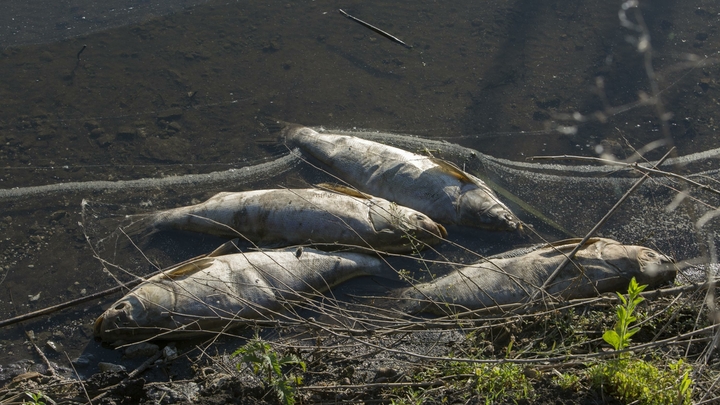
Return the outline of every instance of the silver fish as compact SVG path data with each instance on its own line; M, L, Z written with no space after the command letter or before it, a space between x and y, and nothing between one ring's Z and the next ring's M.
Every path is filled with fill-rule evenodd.
M271 244L285 246L304 243L352 245L399 253L410 252L420 249L426 244L433 244L448 235L445 229L420 212L384 200L355 192L350 194L318 189L275 189L241 192L222 192L200 204L172 209L149 214L125 229L130 234L140 234L172 229L206 233L218 236L233 238L240 236L259 244Z
M454 271L430 282L418 284L403 290L398 294L405 312L414 313L424 312L438 314L446 314L458 311L491 308L506 304L523 303L535 294L571 250L575 248L580 239L570 239L526 250L528 253L513 252L489 258L483 261ZM576 253L574 261L566 265L545 290L546 294L565 299L586 298L593 297L605 292L625 291L631 278L635 277L638 283L655 287L674 278L678 270L670 258L646 247L621 244L611 239L592 238Z
M95 336L105 342L117 345L151 339L178 339L191 338L260 320L282 318L282 312L303 297L317 296L338 284L352 278L365 275L382 275L388 270L383 261L374 256L357 253L328 253L306 248L300 252L296 249L273 251L226 254L195 259L148 279L115 303L96 320L94 327Z
M519 222L511 211L482 180L463 171L447 161L410 152L401 149L351 136L318 132L303 126L274 121L266 124L271 132L278 132L287 144L297 147L329 167L343 180L361 191L384 198L425 213L436 221L446 224L455 224L494 230L516 230Z

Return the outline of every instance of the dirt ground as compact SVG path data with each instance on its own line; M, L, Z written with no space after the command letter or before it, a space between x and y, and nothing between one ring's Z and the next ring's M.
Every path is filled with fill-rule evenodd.
M617 3L561 0L547 2L494 0L480 3L468 1L441 6L429 0L410 3L313 1L308 3L269 1L258 4L210 2L168 14L148 15L137 23L44 43L3 45L0 55L0 187L4 190L73 182L133 180L220 171L271 162L288 153L281 148L268 148L256 115L265 114L308 125L389 130L459 144L499 158L520 161L537 154L597 156L600 150L623 157L664 135L656 109L635 104L643 95L653 93L642 54L627 39L638 34L619 25ZM254 334L249 330L212 344L177 343L179 359L158 358L157 363L135 376L127 375L150 356L131 357L93 341L92 328L95 318L117 298L117 294L0 329L0 382L5 403L28 401L23 392L41 390L53 399L83 402L103 394L95 403L254 403L273 400L247 368L238 373L226 356ZM127 214L187 204L218 192L306 184L301 168L228 183L119 190L87 189L0 199L0 319L6 319L117 286L115 269L98 261L93 243ZM719 5L711 0L668 1L640 2L653 47L652 62L664 111L673 114L666 123L679 156L718 148ZM484 403L467 385L468 376L418 382L412 377L438 361L380 351L349 338L313 328L264 331L263 336L281 351L296 350L309 365L298 397L302 403L410 400L410 389L427 391L426 403ZM472 329L443 330L430 337L408 331L389 339L398 347L442 357L462 350L488 359L505 358L509 335L531 348L517 356L528 358L548 355L538 342L548 339L561 342L571 335L554 335L565 323L553 318L538 327L537 320L525 320L502 340L467 338ZM213 249L220 241L214 238L188 238L172 235L155 245L151 263L135 256L114 258L113 263L140 275ZM592 389L562 390L553 380L555 363L528 365L537 403L613 403L610 397ZM701 297L682 295L682 320L648 321L647 335L638 336L637 343L666 339L708 326ZM700 360L709 336L686 338L642 355ZM459 233L482 254L536 241L512 236ZM623 242L672 246L676 223L663 219L641 237ZM339 7L392 33L414 46L409 50L339 15ZM569 192L592 223L604 214L598 201L615 199ZM612 321L602 316L582 329L595 342L573 353L581 355L601 350L600 334ZM715 228L690 248L670 252L681 261L695 257L719 238ZM717 353L711 354L696 381L708 388L718 373ZM101 361L124 366L127 371L98 374ZM31 342L35 343L62 378L54 378ZM577 125L577 134L549 130L560 125ZM81 21L83 8L57 11ZM87 392L66 380L79 375ZM703 170L717 169L717 159L708 159ZM582 112L581 122L559 115ZM578 359L569 370L583 370L585 362ZM666 149L650 151L647 158L658 158ZM70 22L59 22L53 29L65 30ZM647 313L661 312L665 300ZM543 207L542 194L532 203Z

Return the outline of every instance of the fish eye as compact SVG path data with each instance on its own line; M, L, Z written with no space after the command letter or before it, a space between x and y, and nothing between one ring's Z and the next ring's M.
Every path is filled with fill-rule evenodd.
M655 258L656 256L657 255L653 252L647 252L647 256L651 258Z
M119 304L113 308L115 309L113 310L120 310L125 309L123 308L127 305L125 303L121 303Z

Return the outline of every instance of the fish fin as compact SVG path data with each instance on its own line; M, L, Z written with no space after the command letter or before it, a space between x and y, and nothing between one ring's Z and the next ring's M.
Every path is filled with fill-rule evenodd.
M162 274L166 277L172 279L184 276L193 274L197 272L205 269L211 266L215 260L214 258L210 257L205 257L185 263L168 271Z
M315 185L318 188L343 194L359 198L368 199L372 199L373 196L359 191L356 189L343 185L331 183L320 183Z
M562 251L567 250L571 250L575 248L576 245L582 241L582 238L569 238L571 239L566 239L548 243L546 246L550 247L554 247L557 249ZM587 246L598 242L601 238L594 237L587 240L583 246Z
M469 175L454 164L445 160L437 158L429 158L433 163L437 164L442 171L454 177L463 182L473 184L477 184Z
M239 238L234 239L224 243L214 250L205 257L217 257L229 254L239 253L241 251L237 245Z
M291 188L295 188L299 189L312 187L313 185L296 173L290 173L286 178L284 182L284 187Z
M262 114L257 116L257 119L262 126L271 134L279 134L285 129L289 126L297 124L291 124L267 115Z

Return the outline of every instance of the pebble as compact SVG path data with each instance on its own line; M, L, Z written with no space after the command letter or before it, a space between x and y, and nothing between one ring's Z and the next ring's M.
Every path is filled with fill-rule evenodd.
M177 349L169 345L163 348L163 356L166 361L169 361L174 359L177 358Z
M55 353L59 354L63 352L63 345L50 340L46 341L46 346Z
M77 367L85 367L89 366L90 362L93 357L93 355L89 354L85 354L81 355L71 363Z
M132 345L126 348L124 354L125 358L147 357L151 357L156 354L159 350L159 346L154 344L148 343L137 343L139 344Z
M99 361L98 366L101 372L123 372L127 370L124 366L111 363L104 362L100 362Z

